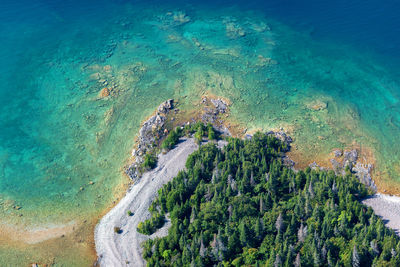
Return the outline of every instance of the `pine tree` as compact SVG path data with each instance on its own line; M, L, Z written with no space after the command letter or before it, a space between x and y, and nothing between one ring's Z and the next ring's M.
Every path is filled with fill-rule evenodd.
M298 232L298 238L299 242L304 242L307 235L307 226L304 227L303 224L301 224L299 229Z
M206 254L206 249L203 242L203 238L201 234L200 243L199 255L203 258L204 258Z
M355 244L353 248L352 259L352 266L355 267L360 267L360 258Z
M313 254L313 258L314 266L319 266L321 265L321 261L319 253L316 249L314 249Z
M301 267L301 262L300 253L297 253L296 258L294 262L294 266L297 267Z
M308 192L311 198L314 198L315 195L312 182L310 180L309 189L308 187Z
M244 222L242 222L239 228L240 232L240 241L242 245L242 246L246 246L248 244L249 238L249 232L247 226Z
M260 199L259 202L259 211L261 215L263 215L265 211L264 200L263 201L263 196L260 196L259 199Z
M376 241L374 240L370 242L370 247L372 251L375 255L379 255L380 252Z
M331 253L328 249L327 258L328 267L333 267L334 265L333 259L332 258Z
M282 266L282 262L281 258L279 254L277 254L275 259L274 266L275 267L280 267Z
M279 234L283 228L284 224L283 217L282 218L282 213L280 213L276 221L275 225L278 232Z
M260 218L259 217L256 221L255 229L254 230L256 231L254 231L256 235L256 237L260 242L263 236L263 226L261 222L262 219Z

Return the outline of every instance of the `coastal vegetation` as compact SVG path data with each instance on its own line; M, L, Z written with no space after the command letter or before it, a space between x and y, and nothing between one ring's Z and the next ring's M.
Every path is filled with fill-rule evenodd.
M163 226L165 221L165 217L163 213L154 213L150 219L139 223L137 228L138 232L143 234L150 235L156 231L159 228Z
M155 168L157 164L157 156L153 153L149 152L144 156L144 160L142 166L144 169L149 170Z
M394 231L388 229L372 210L361 204L360 200L371 194L367 188L348 170L344 176L336 176L333 171L325 171L308 169L295 171L282 164L282 151L286 151L286 145L271 135L256 133L251 140L242 140L230 137L226 146L222 150L212 143L201 146L199 150L191 154L186 161L186 171L182 171L159 191L158 196L149 208L153 216L139 225L138 231L150 235L163 225L165 214L169 213L172 225L166 237L149 240L144 243L144 257L147 261L148 266L346 266L400 266L400 242ZM197 126L193 131L205 133L209 127Z

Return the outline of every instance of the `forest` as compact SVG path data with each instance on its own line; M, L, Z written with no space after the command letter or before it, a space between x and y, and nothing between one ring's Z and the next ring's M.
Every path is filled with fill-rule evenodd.
M295 171L283 165L281 159L287 146L273 136L257 132L250 140L227 138L228 144L221 150L213 142L203 145L187 158L186 171L181 171L176 177L162 188L150 208L153 217L139 224L138 231L145 234L151 234L164 224L165 216L170 218L172 225L166 237L149 240L143 243L144 253L148 266L355 266L400 266L400 240L393 231L385 227L383 221L370 209L359 202L371 193L351 172L349 167L345 176L336 176L333 171L312 170L308 168L304 170ZM177 137L173 136L164 147L172 148ZM201 135L207 136L209 127L201 126Z

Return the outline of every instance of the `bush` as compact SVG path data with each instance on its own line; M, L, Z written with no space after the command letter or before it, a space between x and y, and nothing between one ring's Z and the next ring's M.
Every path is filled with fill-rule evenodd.
M152 169L156 167L157 163L157 159L156 155L153 154L155 153L149 153L145 155L143 164L141 165L146 169Z
M114 232L118 234L122 233L122 231L120 227L114 227Z
M176 129L170 132L170 133L163 142L161 146L161 148L170 150L171 149L178 143L179 139L181 136L182 132L180 128L178 126Z

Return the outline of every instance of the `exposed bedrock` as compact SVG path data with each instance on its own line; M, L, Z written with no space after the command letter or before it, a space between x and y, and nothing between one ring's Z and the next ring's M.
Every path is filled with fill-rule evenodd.
M135 157L135 162L126 168L126 173L132 180L136 180L139 176L138 167L143 161L143 158L146 152L150 151L157 142L157 141L166 135L165 128L164 128L168 113L173 109L174 102L172 98L160 104L157 110L156 114L145 121L143 125L139 131L139 134L136 148L132 151L132 155Z

